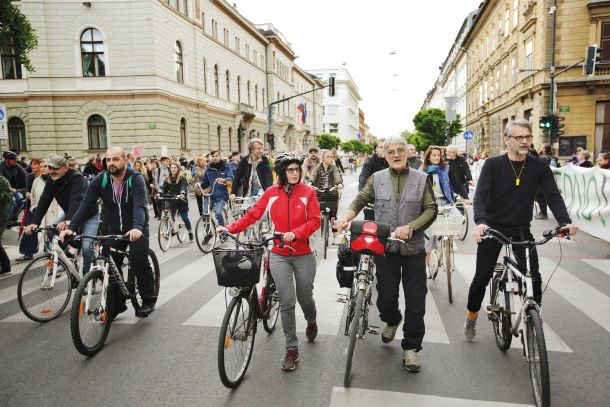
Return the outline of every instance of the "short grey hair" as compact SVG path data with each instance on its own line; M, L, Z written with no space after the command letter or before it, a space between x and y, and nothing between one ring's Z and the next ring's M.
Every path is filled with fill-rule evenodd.
M259 145L264 146L264 144L262 140L257 138L253 138L249 140L248 145L248 150L249 152L253 151L254 148L256 144L261 144Z
M447 146L445 150L448 151L449 151L453 152L458 153L458 149L455 145L451 144Z
M407 149L407 143L405 139L403 137L399 136L389 136L384 142L383 147L385 152L387 151L390 145L394 145L398 144L403 146Z
M376 142L375 146L379 146L379 145L383 146L385 142L386 138L384 137L382 138L378 138Z
M512 120L508 122L504 131L504 137L509 137L512 135L514 126L515 127L520 127L527 128L530 132L531 134L532 130L531 124L528 120L524 119L515 119L517 120Z

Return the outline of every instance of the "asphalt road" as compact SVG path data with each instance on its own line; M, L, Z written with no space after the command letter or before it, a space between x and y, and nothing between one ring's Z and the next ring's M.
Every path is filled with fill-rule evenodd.
M69 311L48 324L35 324L21 314L16 298L16 286L23 264L14 266L12 275L0 277L0 406L284 406L377 406L394 404L416 406L495 406L534 405L528 370L518 339L506 353L497 350L493 338L490 323L481 315L476 339L473 343L463 340L462 329L468 285L473 274L476 246L470 237L459 243L456 258L458 271L454 277L454 303L448 303L445 275L441 272L435 281L429 280L424 348L420 354L423 370L418 374L410 374L401 367L400 332L393 344L383 345L379 335L369 334L358 348L354 360L352 387L347 390L342 387L347 339L343 334L345 304L337 301L337 294L344 292L335 281L336 248L331 248L325 261L319 254L315 289L320 333L315 343L304 342L302 312L296 307L301 339L299 368L294 372L284 373L279 369L284 343L280 322L272 336L259 329L250 366L242 385L233 391L222 387L217 372L217 342L225 305L224 289L217 286L211 255L202 255L193 243L175 244L166 254L159 251L155 236L151 236L151 247L157 252L161 266L161 290L157 310L148 319L138 320L127 313L118 317L101 352L90 358L82 357L75 349L70 338ZM539 249L545 282L559 263L544 297L544 319L550 363L552 398L553 406L606 406L610 397L610 351L610 244L582 233L573 241L562 243L551 242ZM355 176L348 176L341 206L345 207L357 191ZM7 230L2 242L15 255L16 234ZM534 234L538 236L555 222L550 220L533 222ZM373 306L370 324L383 327ZM196 206L194 200L191 204L191 219L195 219ZM153 220L151 230L156 231L157 223ZM322 240L318 236L318 254Z

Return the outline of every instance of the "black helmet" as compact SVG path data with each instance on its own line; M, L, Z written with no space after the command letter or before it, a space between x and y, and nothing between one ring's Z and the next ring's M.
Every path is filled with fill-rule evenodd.
M294 153L284 153L280 155L275 159L274 168L275 172L277 173L282 169L286 168L290 163L297 163L300 167L303 161L300 156Z

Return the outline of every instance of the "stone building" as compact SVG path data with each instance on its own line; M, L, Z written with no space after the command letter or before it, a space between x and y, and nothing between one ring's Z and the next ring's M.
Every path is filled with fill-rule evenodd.
M254 25L225 0L161 0L84 2L71 0L51 1L22 0L17 2L36 30L40 46L29 55L37 71L30 74L13 62L10 44L2 48L2 78L0 82L0 104L6 105L9 121L9 147L33 156L67 152L82 160L115 144L129 149L140 145L144 156L162 153L196 155L218 148L225 154L234 150L245 151L248 139L254 137L264 138L267 127L267 105L280 94L287 97L296 94L295 77L299 77L298 86L312 89L324 86L320 81L307 75L294 64L295 57L286 40L279 40L277 33ZM319 115L311 114L309 122L289 129L293 111L289 102L276 116L277 125L283 126L276 147L287 147L281 140L290 129L304 138L295 138L294 146L310 143L322 126L315 122ZM309 112L322 112L321 97L310 96L307 102Z

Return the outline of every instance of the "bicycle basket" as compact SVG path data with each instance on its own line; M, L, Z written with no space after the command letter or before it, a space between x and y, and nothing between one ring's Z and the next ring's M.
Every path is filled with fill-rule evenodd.
M216 248L212 249L212 253L217 276L218 285L226 287L249 287L255 285L259 280L264 247L252 249L242 249L238 250L234 249Z
M462 215L454 215L450 216L438 216L434 223L425 232L429 235L440 236L453 236L458 235L461 233L463 222L465 221L465 217Z
M351 222L350 235L350 246L353 251L362 254L375 255L382 254L385 250L388 239L390 235L390 225L372 221L355 220Z
M327 207L331 212L336 212L338 205L338 200L339 198L337 193L324 191L325 192L317 192L317 197L319 202L320 210L325 211Z
M351 288L353 284L354 275L360 259L360 255L352 250L349 245L345 245L341 244L339 248L338 253L338 261L336 267L336 277L340 287L344 287Z
M161 212L167 209L171 209L171 201L168 199L158 199L157 202L157 206L159 210Z

